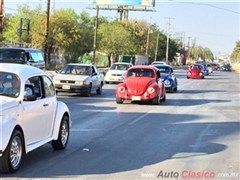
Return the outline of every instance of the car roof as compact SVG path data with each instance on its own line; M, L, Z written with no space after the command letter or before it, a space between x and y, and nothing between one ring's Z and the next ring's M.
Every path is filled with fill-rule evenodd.
M167 67L172 68L172 66L165 64L155 64L151 66L158 67Z
M16 47L18 48L14 47L1 47L0 50L3 49L4 50L8 50L12 49L17 50L34 50L37 51L35 50L40 51L39 49L27 48L22 48Z
M44 71L38 68L28 65L22 64L6 63L1 63L0 67L0 71L9 72L14 73L20 76L21 78L26 79L30 76L33 75L46 75Z
M123 62L116 62L114 63L112 64L131 64L133 63Z
M137 66L133 66L128 69L128 70L133 69L149 69L156 70L156 67L147 65L135 65Z
M84 66L89 66L89 67L94 65L90 64L87 64L75 63L69 63L65 65L71 65Z

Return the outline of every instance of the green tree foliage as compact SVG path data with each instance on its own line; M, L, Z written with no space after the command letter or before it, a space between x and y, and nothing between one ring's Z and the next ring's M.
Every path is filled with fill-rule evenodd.
M231 55L231 57L230 57L232 62L238 62L239 64L240 60L240 41L238 41L237 40L236 45Z

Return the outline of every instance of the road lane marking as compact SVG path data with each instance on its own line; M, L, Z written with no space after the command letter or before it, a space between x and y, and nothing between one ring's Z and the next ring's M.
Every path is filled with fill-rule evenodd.
M142 115L136 119L129 123L128 124L128 125L132 125L139 121L148 115L149 115L150 112L153 112L151 111L148 112L147 113Z

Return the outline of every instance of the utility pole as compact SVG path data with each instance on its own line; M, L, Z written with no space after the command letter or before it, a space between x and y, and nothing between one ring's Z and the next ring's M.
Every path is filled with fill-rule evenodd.
M93 52L93 63L95 66L96 60L96 50L97 36L98 22L99 10L99 6L97 6L96 13L95 26L94 37Z
M157 55L158 49L158 45L159 41L158 43L159 39L159 32L158 32L156 45L155 54L155 59L153 60L157 61Z
M147 34L147 38L146 49L145 55L148 56L148 50L149 42L149 38L151 27L151 23L152 17L150 17L150 21Z
M4 11L4 0L1 0L0 9L0 38L3 34L3 25Z
M188 37L188 62L190 59L190 65L191 63L191 59L190 54L191 56L190 51L190 38L192 37Z
M45 61L46 65L48 63L47 58L48 42L49 27L49 23L50 7L50 0L47 0L46 16L45 23L45 41L44 56ZM48 61L50 58L51 57L48 57Z
M170 19L174 19L172 18L167 18L168 20L167 33L167 41L166 54L166 62L168 65L168 57L169 43L169 39L170 31L170 27L171 23L170 25Z

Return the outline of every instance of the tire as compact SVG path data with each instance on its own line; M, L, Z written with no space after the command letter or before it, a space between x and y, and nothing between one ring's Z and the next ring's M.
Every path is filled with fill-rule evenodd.
M23 137L21 132L17 130L14 130L11 137L7 147L3 153L2 157L0 157L0 172L5 173L13 173L17 171L20 167L22 161L23 155L23 146L24 148L23 141Z
M52 144L52 147L56 150L61 150L66 148L68 143L69 137L69 118L67 116L63 116L59 129L58 139L57 140L53 140L51 144Z
M187 77L188 80L190 77Z
M102 94L102 82L100 86L96 91L97 94Z
M162 100L162 101L166 101L166 94L165 94Z
M116 97L116 103L119 104L123 104L123 99L119 98L121 97Z
M87 97L90 97L91 96L91 92L92 86L90 85L87 91L87 93L86 91L84 95Z
M155 105L159 105L160 103L160 98L158 94L153 100L152 98L152 104Z
M104 83L109 84L109 82L107 81Z
M177 85L174 89L175 92L179 91L178 90Z
M174 87L172 85L169 91L171 93L175 92L174 91Z

